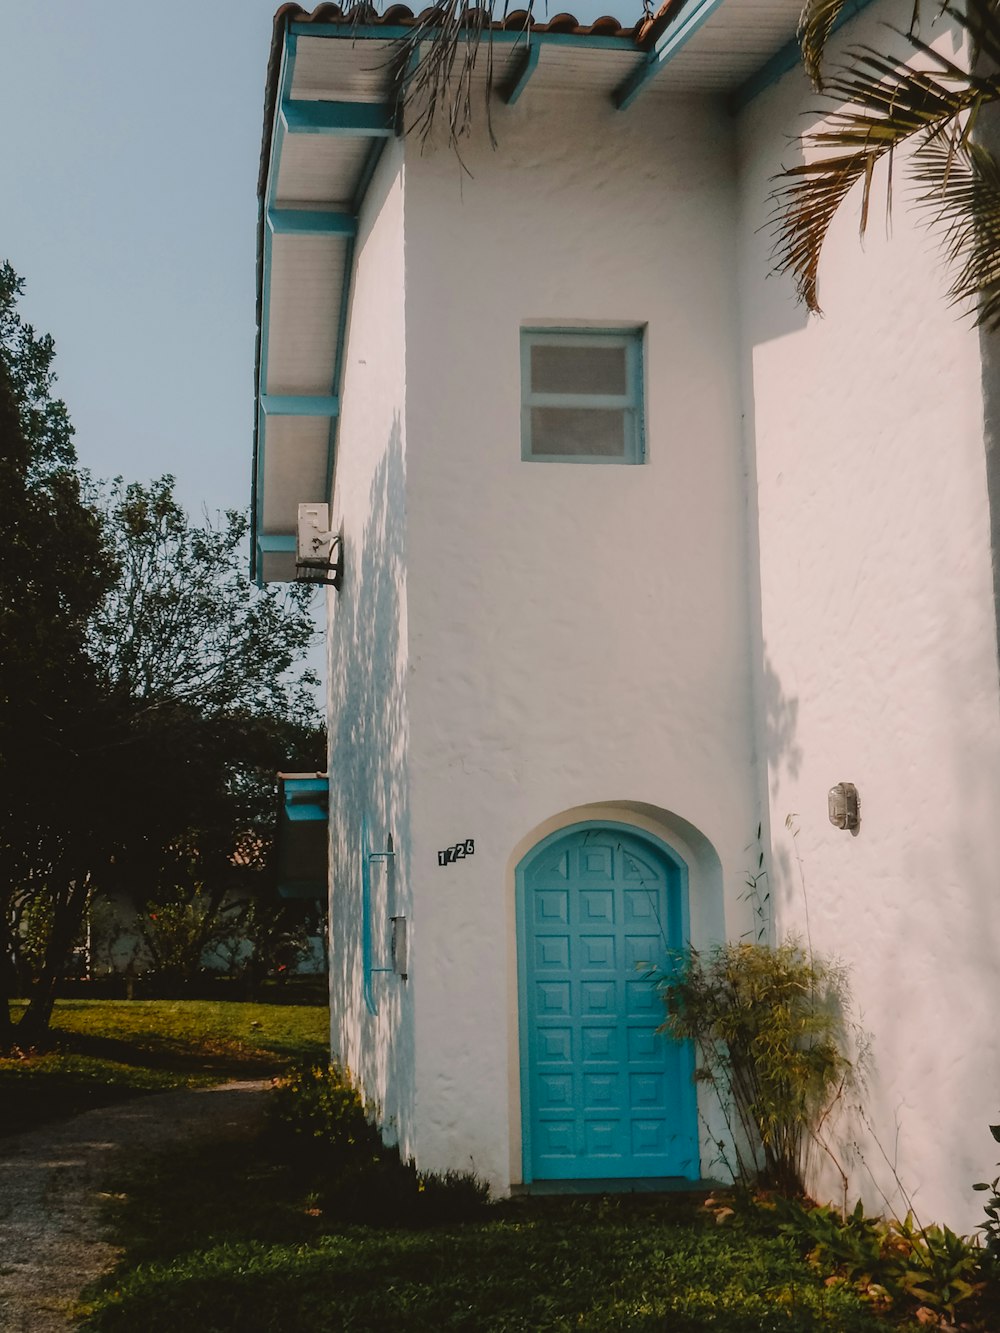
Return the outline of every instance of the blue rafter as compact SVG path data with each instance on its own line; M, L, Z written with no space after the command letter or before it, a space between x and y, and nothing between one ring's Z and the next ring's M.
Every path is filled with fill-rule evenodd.
M273 235L294 235L350 237L356 233L356 218L350 214L307 209L272 209L267 212L267 224Z
M619 86L612 96L618 110L626 110L638 96L721 5L725 0L689 0L688 4L660 37L642 66Z
M261 394L260 403L265 416L298 416L327 418L339 415L339 399L333 395L277 395Z
M394 112L391 106L381 103L289 100L281 102L281 118L287 133L299 133L333 135L390 137L394 132Z
M512 75L501 90L500 95L508 105L514 105L520 97L538 65L541 47L538 41L529 36L529 43L525 49L516 59L516 66Z
M727 103L730 113L735 115L760 93L789 71L801 63L801 50L797 37L790 40L755 73L730 96ZM831 32L835 31L871 4L873 0L848 0L832 25Z

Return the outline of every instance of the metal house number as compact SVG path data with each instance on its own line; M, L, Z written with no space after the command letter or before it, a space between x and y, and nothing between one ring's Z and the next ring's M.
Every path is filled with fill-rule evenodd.
M474 839L470 838L438 852L438 866L447 866L474 854L475 848Z

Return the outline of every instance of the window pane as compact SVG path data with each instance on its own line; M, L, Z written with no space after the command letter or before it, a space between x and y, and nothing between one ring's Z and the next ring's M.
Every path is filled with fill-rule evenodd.
M534 455L579 455L623 458L625 454L625 410L573 408L531 408L531 450Z
M531 347L531 390L536 393L597 394L625 395L627 391L626 350L624 346L601 347L597 346L536 344Z

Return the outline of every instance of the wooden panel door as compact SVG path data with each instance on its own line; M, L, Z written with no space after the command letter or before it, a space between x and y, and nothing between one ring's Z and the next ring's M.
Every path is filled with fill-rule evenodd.
M654 985L643 973L669 965L669 952L684 944L686 878L683 863L637 831L608 825L574 828L544 842L525 859L519 871L522 1092L525 1180L663 1177L698 1178L697 1125L690 1050L655 1031L665 1015Z

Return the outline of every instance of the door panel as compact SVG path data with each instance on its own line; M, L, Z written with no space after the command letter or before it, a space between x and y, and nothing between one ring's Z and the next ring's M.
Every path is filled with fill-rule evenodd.
M662 1003L643 971L668 964L669 951L683 946L686 911L684 865L636 831L609 825L572 829L544 843L524 860L518 872L523 1126L526 1180L698 1176L696 1111L689 1049L655 1030L663 1019Z

